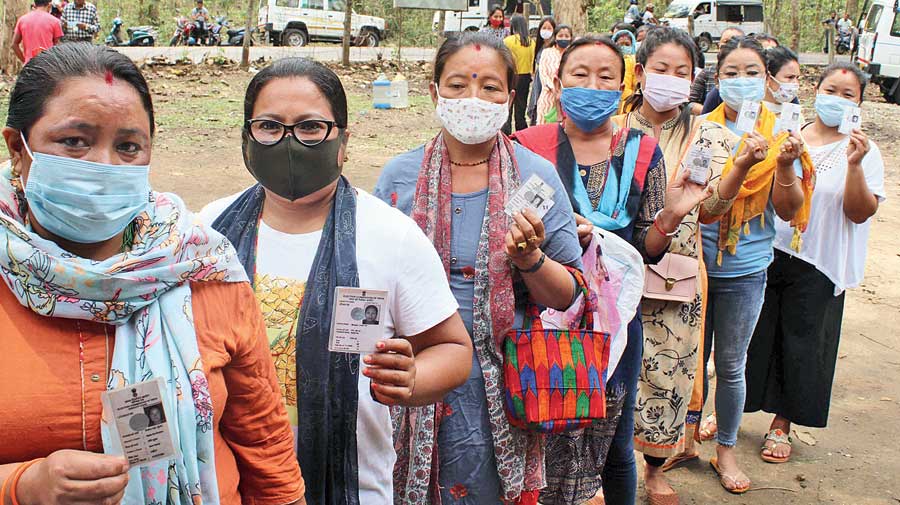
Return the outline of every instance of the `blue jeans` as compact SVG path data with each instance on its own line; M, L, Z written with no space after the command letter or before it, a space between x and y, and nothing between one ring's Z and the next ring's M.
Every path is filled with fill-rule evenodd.
M745 370L749 345L763 305L767 271L763 271L736 278L724 278L708 277L708 295L705 328L704 364L708 361L714 337L715 343L716 390L715 405L717 424L717 442L721 445L731 447L735 445L746 396Z
M634 505L636 500L637 474L634 453L634 410L638 381L642 359L643 337L640 306L636 316L628 325L628 339L626 347L613 375L608 382L608 390L612 391L624 385L626 393L621 415L606 460L602 475L602 484L605 502L610 505Z

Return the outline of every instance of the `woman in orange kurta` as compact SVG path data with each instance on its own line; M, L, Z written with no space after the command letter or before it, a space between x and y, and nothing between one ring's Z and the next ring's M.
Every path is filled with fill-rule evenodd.
M268 350L264 326L251 288L230 244L220 235L198 223L175 195L150 192L147 180L154 127L152 105L145 79L126 56L86 44L69 44L48 49L25 66L13 90L4 138L12 160L0 168L0 327L0 393L4 403L0 415L0 504L115 503L220 503L224 505L303 503L304 486L293 450L293 439ZM121 455L114 422L101 413L101 392L162 377L161 401L176 454L165 460L132 466ZM157 411L144 425L158 425Z

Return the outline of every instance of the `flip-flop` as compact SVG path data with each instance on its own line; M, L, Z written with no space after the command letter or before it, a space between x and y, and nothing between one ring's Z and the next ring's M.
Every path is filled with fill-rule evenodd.
M785 457L777 457L773 455L767 455L762 452L767 450L771 452L776 448L778 444L785 444L792 448L792 439L780 429L771 429L765 436L763 445L760 451L760 458L768 463L779 464L788 462L791 456L792 451ZM774 442L775 446L771 447L767 447L765 443L769 441Z
M648 493L647 496L649 505L680 505L678 495L674 493L670 494L660 494Z
M709 462L711 467L713 468L719 478L720 485L727 491L733 494L741 495L750 490L751 486L749 485L739 488L735 487L730 489L726 484L726 478L731 484L736 486L737 482L736 478L723 473L718 466L717 458L713 457Z
M674 456L667 459L665 463L661 467L661 472L666 472L675 468L680 465L699 458L699 453L694 454L690 455L683 453Z
M700 441L706 441L713 440L716 436L718 431L716 414L714 413L709 415L700 423L699 436ZM705 424L709 425L709 424L715 423L716 427L715 430L711 431L702 427Z

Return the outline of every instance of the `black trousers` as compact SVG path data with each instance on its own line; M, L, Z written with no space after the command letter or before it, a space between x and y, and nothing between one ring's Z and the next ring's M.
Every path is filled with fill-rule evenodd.
M511 131L513 120L515 121L515 131L519 131L528 127L526 116L530 87L532 79L530 74L520 74L517 76L516 93L510 113L507 121L503 128L503 132L509 135Z
M760 410L782 416L794 423L811 427L826 427L840 336L845 293L834 297L834 284L811 264L776 250L774 263L769 267L764 305L749 347L746 374L747 391L744 412L754 412Z

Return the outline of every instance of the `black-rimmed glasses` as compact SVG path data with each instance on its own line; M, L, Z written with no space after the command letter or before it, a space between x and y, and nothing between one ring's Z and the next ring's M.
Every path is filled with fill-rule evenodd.
M290 131L294 138L305 146L312 147L320 144L328 138L335 127L339 128L335 121L311 119L288 125L272 119L252 119L247 121L247 126L251 137L258 143L270 146L280 143Z

